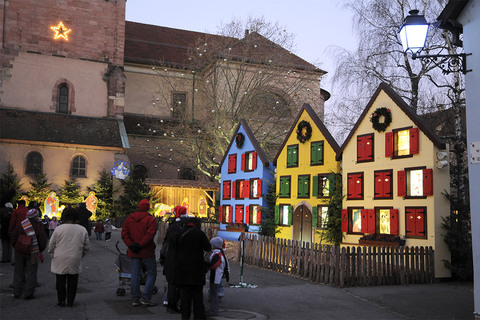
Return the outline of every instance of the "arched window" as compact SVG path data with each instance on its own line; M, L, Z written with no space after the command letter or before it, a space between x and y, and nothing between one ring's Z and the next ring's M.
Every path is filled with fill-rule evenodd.
M84 157L79 155L80 156L75 156L72 161L71 168L71 176L76 177L86 177L86 161Z
M58 107L57 111L60 113L69 113L69 104L68 106L69 98L69 89L66 83L63 83L59 85L58 90Z
M136 165L133 170L132 175L134 179L139 179L143 181L148 177L148 172L146 168L142 165Z
M277 94L272 92L262 92L255 94L252 98L250 102L251 106L258 110L263 114L267 114L274 113L277 117L282 118L287 118L291 116L291 113L288 104L283 97Z
M38 152L32 151L34 152L30 152L27 156L26 167L26 174L30 174L35 175L43 173L43 159L42 155Z

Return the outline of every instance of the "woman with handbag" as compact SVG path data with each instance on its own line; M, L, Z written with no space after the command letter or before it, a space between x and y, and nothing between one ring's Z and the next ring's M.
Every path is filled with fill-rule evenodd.
M18 226L14 230L11 236L11 242L15 251L14 289L14 297L19 298L23 292L25 300L29 300L34 298L35 289L37 285L37 275L38 263L42 261L43 253L47 245L47 237L42 223L38 221L39 213L38 209L32 208L27 212L26 219L22 220Z

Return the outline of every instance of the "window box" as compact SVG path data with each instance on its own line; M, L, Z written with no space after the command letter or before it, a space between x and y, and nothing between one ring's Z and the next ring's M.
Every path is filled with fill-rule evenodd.
M390 246L395 247L404 246L406 240L394 235L371 234L367 235L365 235L359 239L359 245L378 246Z

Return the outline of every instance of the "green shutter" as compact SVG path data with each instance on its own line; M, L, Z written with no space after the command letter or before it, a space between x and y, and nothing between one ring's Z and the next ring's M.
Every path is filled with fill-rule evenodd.
M292 225L293 221L293 208L292 206L288 206L288 225Z
M316 144L317 143L311 143L311 164L316 164L317 162Z
M316 206L312 208L312 226L315 228L317 228L318 222L318 207Z
M323 150L324 146L323 142L320 142L318 148L319 150L317 152L317 160L319 164L323 164L323 152L324 154Z
M312 180L312 197L318 197L319 195L319 187L318 183L319 179L318 180L318 175L314 175Z
M278 205L276 205L275 208L275 224L279 225L280 223L280 216L279 211L280 209Z
M335 190L335 174L333 173L328 176L329 182L329 196L332 196Z

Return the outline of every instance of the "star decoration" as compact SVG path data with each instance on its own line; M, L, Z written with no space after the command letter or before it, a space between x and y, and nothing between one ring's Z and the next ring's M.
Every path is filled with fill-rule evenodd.
M55 32L54 39L57 39L62 38L67 41L69 40L68 35L71 31L71 29L66 28L63 23L64 22L59 22L58 26L52 26L51 29L52 30Z

